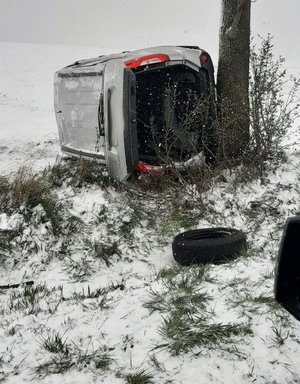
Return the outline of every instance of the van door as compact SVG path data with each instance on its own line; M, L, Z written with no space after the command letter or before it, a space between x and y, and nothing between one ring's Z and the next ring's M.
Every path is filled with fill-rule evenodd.
M97 160L101 163L105 164L105 155L104 132L101 134L101 125L99 117L99 113L101 108L101 96L103 93L103 71L94 67L78 66L74 68L57 72L55 78L55 109L61 146L62 151L73 156L84 157Z
M133 72L125 67L123 60L111 60L106 63L104 71L104 120L105 134L106 156L106 162L112 177L121 181L127 179L134 169L138 162L138 153L136 123L136 93L135 76Z

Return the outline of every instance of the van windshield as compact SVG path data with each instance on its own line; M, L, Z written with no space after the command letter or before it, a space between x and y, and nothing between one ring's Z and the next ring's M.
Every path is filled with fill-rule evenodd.
M202 134L208 118L208 97L209 93L206 70L195 71L184 65L177 65L145 71L136 73L136 97L137 131L140 160L153 164L166 163L184 161L200 152L202 148Z

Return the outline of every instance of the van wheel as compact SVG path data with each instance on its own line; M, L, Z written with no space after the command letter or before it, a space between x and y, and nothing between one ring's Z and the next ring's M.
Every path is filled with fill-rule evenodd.
M172 245L173 255L175 260L182 265L186 265L204 263L219 263L228 261L238 257L240 251L246 248L247 244L246 239L246 235L241 231L235 229L225 228L206 228L187 231L179 234L174 238Z

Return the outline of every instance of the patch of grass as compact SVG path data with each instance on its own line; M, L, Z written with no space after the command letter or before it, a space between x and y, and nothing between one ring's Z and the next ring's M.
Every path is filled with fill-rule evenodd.
M112 300L106 295L105 295L100 298L99 298L94 302L87 304L82 303L83 306L89 308L93 310L100 309L101 311L107 309L109 309L111 304L112 304Z
M107 205L102 205L100 209L96 214L96 216L95 220L96 224L101 224L107 222L107 217L108 219L107 213L108 215L108 210L106 206Z
M204 265L193 265L195 266L186 267L176 266L172 268L165 268L158 273L157 279L161 280L162 284L162 288L160 290L150 291L150 297L144 305L151 313L155 311L168 312L176 312L192 314L196 313L199 311L205 311L207 302L211 300L211 297L205 292L201 286L202 283L209 280L208 266Z
M149 360L150 360L149 362L153 367L156 371L163 372L167 371L166 370L162 364L157 358L155 355L156 354L152 354L151 356L150 354Z
M10 198L10 188L11 188L10 184L9 179L3 176L0 176L0 211L8 213L9 211L9 209L11 205Z
M173 289L182 293L186 295L192 295L196 292L199 287L199 282L203 281L202 280L202 279L195 278L195 276L185 275L187 274L181 274L175 279L167 280L166 283L166 287L170 289Z
M252 302L260 306L260 312L272 317L274 323L276 324L275 327L284 328L291 328L291 320L290 316L282 306L276 301L274 297L267 294L262 294L256 297L252 297Z
M99 370L103 371L108 369L110 364L112 361L111 357L102 349L98 349L91 353L86 352L88 351L83 351L78 348L68 349L68 355L64 354L56 353L54 357L47 361L39 365L35 368L35 372L42 378L52 374L62 374L72 369L81 370L88 367L92 369Z
M149 227L154 228L157 223L157 211L151 204L149 200L145 196L142 200L139 195L135 194L130 190L125 194L123 195L125 203L122 207L127 207L122 217L126 217L126 221L123 221L119 228L119 233L120 237L126 239L126 243L132 243L134 237L132 233L135 228L141 226L141 223L149 228Z
M61 206L59 205L57 200L55 196L50 192L47 193L41 200L41 204L46 214L46 217L50 220L53 233L53 234L57 236L61 234L62 230L62 224L63 220L61 214Z
M241 317L247 317L250 321L254 316L265 316L275 324L283 328L291 328L291 319L289 314L278 304L270 291L263 292L258 295L253 294L254 286L247 286L247 281L244 279L234 279L234 285L231 285L231 288L234 288L234 292L226 299L227 303L230 308L234 308L238 310Z
M41 311L40 302L43 299L50 296L53 291L48 289L46 285L26 286L22 289L13 289L10 295L9 300L9 307L10 311L14 311L18 310L20 311L24 311L28 314L35 314Z
M228 344L233 342L233 337L249 335L253 335L250 326L233 323L226 324L216 323L210 324L206 322L205 318L179 314L180 313L175 313L167 318L163 319L163 323L159 330L161 335L168 342L157 347L167 349L174 357L182 353L187 353L195 348L202 349L215 349L219 347L223 344Z
M12 184L11 189L12 204L14 208L17 208L24 204L33 207L38 205L41 201L41 196L48 192L47 187L46 180L34 173L30 167L22 166L18 171Z
M132 234L132 230L134 229L138 222L134 216L130 216L132 217L127 221L123 222L122 223L119 229L119 236L127 240L128 242L132 242L133 239Z
M61 355L68 356L69 354L69 348L66 342L67 342L67 338L63 339L65 335L60 336L59 332L52 332L54 333L48 335L41 340L40 345L46 350L51 353L56 353Z
M44 175L40 176L33 172L31 168L23 166L18 171L11 185L11 200L13 208L18 208L23 205L28 208L27 215L28 213L30 217L32 213L32 209L40 204L43 208L46 216L50 221L54 235L59 235L62 229L61 225L62 221L61 210L62 208L59 203L57 198L52 191L46 177Z
M189 313L196 313L200 310L206 310L206 304L211 298L207 293L203 292L198 288L192 293L185 294L184 292L172 292L168 294L166 290L160 293L156 291L150 291L150 297L144 306L149 309L150 313L152 313L155 311L166 312L170 312L175 311Z
M153 192L154 193L162 193L166 192L177 185L178 181L178 177L170 171L166 170L160 174L155 174L149 173L145 174L141 174L137 181L137 186L138 184L139 189L145 193Z
M102 175L105 174L103 167L99 166L99 164L83 159L72 159L74 158L64 159L58 158L53 166L49 167L44 170L44 174L49 182L53 187L61 187L65 182L67 186L70 185L81 188L85 183L90 184L98 184L100 181Z
M172 267L163 268L158 274L157 277L158 280L161 279L168 281L170 283L177 280L175 279L180 276L183 280L187 278L192 282L200 284L200 283L205 281L208 282L213 282L213 280L209 274L209 265L199 264L200 265L195 264L187 267L188 266L183 267L179 265L176 265Z
M89 286L88 287L87 291L82 290L81 292L74 292L71 297L71 299L74 299L80 303L85 307L89 307L90 308L95 309L99 308L101 310L108 309L110 306L111 300L112 299L108 298L108 294L109 288L99 288L95 290L92 291ZM87 299L95 299L95 301L87 304L83 303L85 302L83 301Z
M84 184L92 184L100 186L105 189L109 187L113 187L117 189L121 189L121 184L115 180L111 178L109 174L107 169L97 163L82 159L76 161L75 173L73 177L73 183L80 187Z
M152 384L154 383L153 379L153 375L152 375L145 370L138 370L137 372L124 375L123 376L124 379L127 384Z
M65 266L64 268L73 280L81 282L85 281L95 272L95 268L93 264L92 260L88 260L86 255L84 255L80 258L77 260L67 255L66 256L64 260Z
M64 159L58 158L54 165L45 169L43 174L47 179L49 183L52 187L60 187L64 184L80 188L85 184L93 184L101 186L105 189L111 186L117 188L121 187L119 183L111 178L106 168L96 162L89 161L84 159L72 159L74 158Z
M43 171L43 175L47 180L51 187L58 188L62 186L64 182L65 182L69 179L70 181L73 177L74 173L74 165L75 161L72 159L63 159L59 157L57 157L55 162L53 166L49 166Z
M157 276L157 280L160 279L168 279L170 280L174 278L178 275L183 272L183 268L186 268L179 265L177 265L173 267L167 267L160 270Z
M109 287L109 290L113 291L117 290L121 290L121 291L125 290L125 285L123 279L122 279L120 283L111 283Z
M290 331L288 330L284 331L281 327L276 326L272 326L272 329L274 336L272 339L272 340L278 347L282 346L289 337L290 335Z
M62 239L62 240L57 251L57 257L61 260L65 260L70 257L70 251L71 239L70 237L66 237Z
M260 313L275 313L284 311L280 305L280 304L276 302L275 298L268 293L261 293L260 295L256 296L253 295L250 290L240 287L236 297L230 297L229 300L232 307L242 307L246 308L251 307L252 312L254 308L260 308ZM241 281L238 280L238 283L245 283L245 280L241 279ZM238 288L239 284L234 287Z
M269 296L265 294L260 294L259 296L253 297L250 299L255 303L264 304L268 306L270 309L271 310L276 310L281 309L281 308L280 304L276 302L275 298L273 296Z
M66 227L68 235L70 236L81 230L85 227L85 223L84 222L80 217L73 215L72 215L67 218L67 222Z
M225 283L224 288L228 287L232 288L237 289L244 284L246 285L248 281L248 278L244 277L235 277L231 279L229 279L231 280Z
M171 224L174 224L174 226L186 229L189 229L197 225L201 216L200 217L199 212L194 212L193 210L187 209L183 206L176 206L178 207L174 207L174 209L171 213L169 218L168 218Z
M235 259L232 261L238 261L241 259L245 260L250 259L252 259L257 256L257 252L253 249L250 248L246 246L239 249Z
M8 178L4 176L0 176L0 196L4 195L8 193L10 189L10 185L9 180Z
M185 268L177 266L173 268L164 269L157 275L161 282L161 289L150 292L150 299L144 304L151 312L158 311L167 314L163 321L159 331L165 342L158 346L158 348L165 348L173 355L177 355L189 352L196 348L201 350L218 348L224 344L227 345L231 343L234 337L243 336L252 333L250 326L236 323L223 324L219 323L211 323L210 319L214 313L208 305L213 300L208 293L204 291L203 282L213 282L208 274L209 270L207 265L195 265Z
M15 237L19 235L19 231L17 230L0 230L0 252L3 251L7 251L11 250L12 247L10 243Z
M113 256L118 256L120 259L121 255L121 251L119 247L119 241L114 241L111 243L106 243L99 241L95 241L97 240L92 241L89 239L85 239L85 243L88 248L92 250L92 255L94 258L99 260L104 263L108 267L112 265L112 260Z
M228 268L235 268L242 263L244 264L245 266L247 262L252 260L258 257L258 255L257 251L252 248L248 248L246 243L246 245L241 247L236 248L235 252L232 255L230 259L223 260L213 263L216 265L222 265L224 262ZM240 278L233 278L232 281L232 285L236 284L234 283ZM229 285L231 285L231 282L228 282Z
M122 184L111 178L107 169L96 162L83 159L72 159L74 158L64 159L58 158L54 165L45 169L43 173L49 183L53 187L61 187L65 182L67 186L70 186L80 188L87 184L92 184L97 185L105 189L112 187L118 189L122 189Z
M180 290L193 292L195 287L199 287L200 284L206 282L212 283L215 281L211 277L209 273L209 265L199 264L200 265L194 264L194 265L182 267L183 266L176 266L171 268L163 269L158 273L158 280L161 276L167 286L171 289L175 289L179 288Z
M89 161L83 159L79 159L77 163L76 174L79 186L80 186L85 182L94 182L93 177L92 170L93 172L93 163Z
M164 215L162 224L164 229L164 234L169 235L180 229L184 229L186 230L194 228L198 225L200 219L204 217L206 210L205 204L201 200L193 201L184 199L182 196L174 196L174 199L169 203Z
M39 376L43 378L49 375L54 374L62 374L76 366L76 361L73 361L72 357L62 356L56 356L51 359L39 365L35 368L35 371L38 375Z
M107 294L108 290L109 289L103 288L98 288L92 291L89 285L86 291L83 288L81 292L75 292L72 294L72 298L73 298L80 301L91 298L94 299L94 298L98 298Z

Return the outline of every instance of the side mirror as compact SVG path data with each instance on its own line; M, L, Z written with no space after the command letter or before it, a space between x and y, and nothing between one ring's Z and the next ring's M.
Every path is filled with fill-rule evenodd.
M283 232L277 262L275 278L275 288L274 286L275 299L290 313L298 320L300 320L300 216L296 217L292 217L287 219Z

